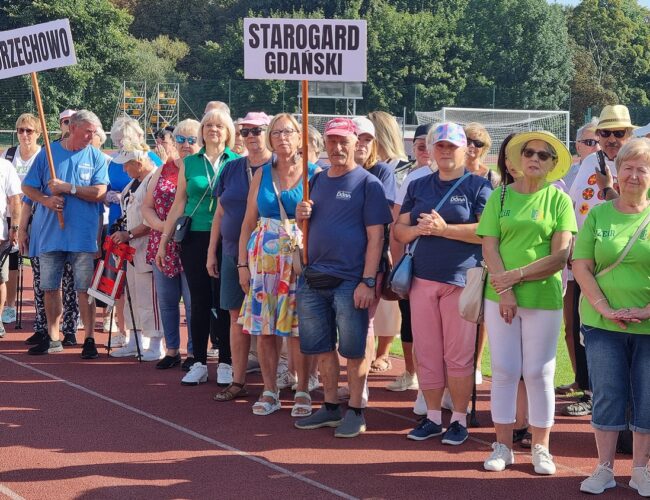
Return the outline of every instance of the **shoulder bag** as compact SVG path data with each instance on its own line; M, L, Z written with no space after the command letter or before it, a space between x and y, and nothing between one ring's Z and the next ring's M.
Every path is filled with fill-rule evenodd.
M291 237L292 233L289 223L289 219L283 205L281 198L281 193L278 187L279 184L277 171L275 169L273 161L271 164L271 172L272 182L280 210L281 220L287 234ZM301 239L295 239L292 251L292 265L294 273L298 276L303 273L303 247Z
M207 164L206 166L206 176L208 180L208 186L192 212L189 216L181 216L176 220L175 227L175 231L173 237L173 241L177 243L187 243L191 229L192 218L198 209L207 194L213 190L213 183L208 174ZM205 157L204 158L204 162L206 162ZM216 178L216 174L213 178Z

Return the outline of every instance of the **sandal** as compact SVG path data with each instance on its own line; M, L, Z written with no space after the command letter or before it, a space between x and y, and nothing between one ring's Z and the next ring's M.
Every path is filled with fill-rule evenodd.
M379 373L388 371L392 369L392 364L388 356L383 356L375 359L371 364L370 369L369 368L370 373Z
M223 402L230 401L236 398L244 397L248 395L248 392L244 384L233 382L227 387L222 391L216 394L213 398L216 401Z
M281 409L281 404L279 400L279 392L265 391L262 393L262 397L272 398L274 402L259 400L252 406L252 410L253 414L260 416L265 416L275 412Z
M310 394L302 391L299 391L295 393L293 409L291 411L291 417L309 417L312 413L312 406ZM308 403L300 403L296 401L298 398L302 398L308 400Z

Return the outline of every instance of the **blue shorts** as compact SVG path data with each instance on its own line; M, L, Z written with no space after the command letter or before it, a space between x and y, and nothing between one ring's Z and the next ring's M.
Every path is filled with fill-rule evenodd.
M74 278L74 287L76 291L86 292L91 284L94 272L94 253L82 252L74 252L56 251L43 253L39 256L41 273L40 286L43 291L51 291L60 289L65 263L68 262L71 264Z
M593 394L592 426L602 431L619 431L628 429L627 411L628 403L631 410L629 421L629 429L635 432L650 433L650 334L631 334L613 331L582 325L581 330L584 340L589 376Z
M244 299L245 295L239 283L239 275L235 256L222 255L220 270L220 308L224 310L240 310Z
M299 335L301 352L310 355L332 352L336 349L338 332L338 351L344 357L350 359L364 358L369 321L367 309L357 309L354 305L354 291L358 285L358 281L345 280L337 287L330 289L311 289L302 276L298 279L296 295L299 324Z

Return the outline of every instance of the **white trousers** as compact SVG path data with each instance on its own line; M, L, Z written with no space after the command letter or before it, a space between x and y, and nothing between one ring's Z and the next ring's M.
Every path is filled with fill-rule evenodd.
M138 273L131 264L127 264L127 278L135 321L135 328L142 333L143 336L151 338L164 336L160 320L158 303L154 285L152 272ZM124 313L126 328L130 330L134 329L131 313L128 302L128 298L125 288L124 293L125 300Z

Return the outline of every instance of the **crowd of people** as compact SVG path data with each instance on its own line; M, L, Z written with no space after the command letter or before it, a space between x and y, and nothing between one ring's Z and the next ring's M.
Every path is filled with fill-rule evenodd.
M369 375L391 369L390 346L398 334L404 350L405 371L385 387L391 391L414 391L414 412L423 418L405 437L418 441L440 436L442 444L460 446L469 438L467 411L474 385L482 383L480 358L487 343L491 357L491 412L497 437L483 468L499 472L515 462L514 442L531 448L534 471L545 476L557 472L550 449L556 393L582 392L580 398L562 410L567 415L591 415L599 458L593 474L581 483L580 491L597 494L615 486L613 467L618 433L628 429L633 433L633 463L630 486L650 497L650 244L649 240L650 130L633 126L626 106L605 106L600 117L577 130L575 164L564 142L545 130L511 134L500 146L496 169L486 162L493 141L484 125L445 122L418 126L412 141L413 160L409 162L397 120L381 110L364 117L336 117L326 124L322 135L311 126L304 151L302 128L293 115L252 111L234 122L225 103L210 101L200 122L189 118L156 133L153 150L137 121L123 116L112 125L113 156L100 151L107 137L97 116L89 110L67 110L60 114L61 138L50 145L56 178L51 176L47 155L38 144L40 124L35 116L23 113L15 123L19 144L4 151L0 163L0 238L5 246L0 273L0 306L4 323L15 321L16 265L19 254L31 258L37 316L28 354L47 355L77 344L77 329L85 331L81 358L98 358L95 329L98 307L103 308L103 328L110 333L109 355L155 362L156 369L183 369L181 384L194 387L209 380L208 358L217 358L215 402L247 397L246 374L260 370L264 387L250 411L260 417L281 410L280 389L295 390L291 416L297 429L335 428L335 437L353 438L365 431ZM112 305L89 299L88 292L105 240L132 248L133 260L126 265L126 292ZM470 269L485 265L484 323L478 326L462 317L458 306ZM414 258L409 296L397 298L389 289L389 274L407 251ZM562 321L576 382L554 389L556 355ZM313 410L311 394L322 383L324 398L320 409ZM183 360L181 347L182 307L187 321L188 339ZM452 410L448 426L443 426L443 408ZM342 364L348 373L346 385L339 381Z

